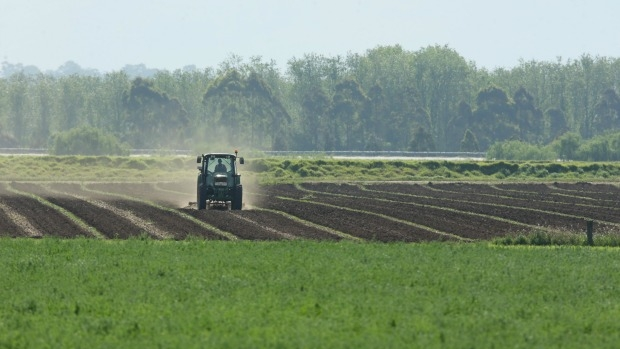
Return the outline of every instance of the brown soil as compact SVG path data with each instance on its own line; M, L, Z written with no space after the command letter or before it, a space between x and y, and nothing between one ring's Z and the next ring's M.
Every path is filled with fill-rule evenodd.
M13 224L19 226L23 231L15 235L20 235L24 233L28 235L52 236L68 238L82 236L92 236L90 232L76 223L70 218L55 209L45 205L29 195L19 195L8 191L5 186L0 186L3 188L0 192L0 199L3 203L20 216L26 219L27 223L21 221L13 220ZM36 185L20 183L11 183L6 185L8 185L15 189L28 193L30 189ZM28 227L34 227L38 233L28 233Z
M489 239L515 232L542 229L585 231L586 221L593 220L596 228L611 232L620 232L620 187L613 184L569 183L424 183L305 183L301 185L272 185L244 190L245 209L240 211L207 210L199 211L187 204L195 199L195 185L190 182L129 183L80 183L58 182L52 183L0 182L0 236L15 237L36 237L40 236L126 238L147 234L153 238L181 240L191 236L212 240L235 238L245 240L280 240L303 239L339 241L345 239L390 242L406 242ZM42 204L42 200L62 208L62 210ZM80 225L67 212L79 219ZM11 188L25 194L16 194Z

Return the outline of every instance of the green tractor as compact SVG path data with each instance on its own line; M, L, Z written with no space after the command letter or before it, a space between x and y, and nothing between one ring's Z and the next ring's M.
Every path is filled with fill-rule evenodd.
M199 210L215 208L241 210L243 205L242 198L242 186L237 168L237 158L240 164L244 164L244 157L237 157L237 153L236 149L234 154L222 153L218 153L202 154L197 157L197 161L200 165L197 167L200 172L197 179L197 207Z

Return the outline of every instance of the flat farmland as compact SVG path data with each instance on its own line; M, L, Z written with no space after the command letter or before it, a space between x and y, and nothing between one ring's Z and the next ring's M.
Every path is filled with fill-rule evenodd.
M184 182L36 182L0 181L0 236L21 237L41 237L50 236L66 238L81 237L101 239L122 239L145 236L155 239L183 240L190 237L212 240L288 240L301 239L335 241L344 240L390 242L458 241L477 241L537 230L578 232L585 231L586 221L594 221L596 230L615 233L620 232L620 187L614 184L575 183L528 183L422 182L307 183L244 187L244 209L240 211L196 210L187 203L195 200L195 184Z

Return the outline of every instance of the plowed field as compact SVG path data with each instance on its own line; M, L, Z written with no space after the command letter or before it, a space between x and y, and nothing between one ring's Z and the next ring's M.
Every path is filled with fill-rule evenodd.
M0 236L21 237L57 236L66 238L81 237L108 239L148 236L155 239L185 239L189 237L225 240L271 240L294 239L379 241L383 242L458 241L482 240L522 231L543 230L584 231L588 220L593 220L597 231L620 232L620 187L612 184L569 183L521 184L439 183L374 183L370 184L308 183L297 185L287 184L244 189L245 208L240 211L196 210L187 204L195 199L195 184L171 182L141 183L0 182Z

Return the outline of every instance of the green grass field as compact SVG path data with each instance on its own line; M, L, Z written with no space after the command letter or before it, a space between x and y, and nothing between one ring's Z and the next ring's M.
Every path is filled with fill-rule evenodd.
M277 242L156 241L135 239L125 241L0 239L0 348L141 348L146 347L203 348L207 347L228 348L539 348L615 348L620 340L620 282L618 250L609 248L559 247L555 248L499 247L486 244L404 244Z

